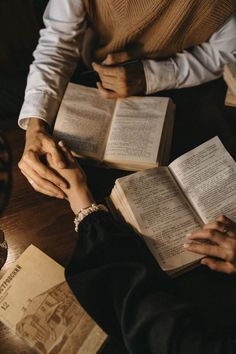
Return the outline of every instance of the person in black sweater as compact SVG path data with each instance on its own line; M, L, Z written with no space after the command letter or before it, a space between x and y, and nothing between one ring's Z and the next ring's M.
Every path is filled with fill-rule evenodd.
M129 353L136 354L230 354L236 353L236 334L222 334L209 332L205 326L198 307L197 308L178 297L170 277L162 271L140 238L124 225L116 222L111 215L100 206L96 206L93 198L87 186L85 174L62 142L59 143L67 161L67 168L60 170L60 174L66 179L70 186L65 192L71 207L76 216L76 225L78 229L78 239L70 261L65 271L66 280L80 303L96 322L109 334L123 342ZM189 249L207 256L201 261L212 269L228 273L236 273L236 224L224 216L220 216L217 220L192 233L188 239ZM201 244L192 242L201 239L212 241Z

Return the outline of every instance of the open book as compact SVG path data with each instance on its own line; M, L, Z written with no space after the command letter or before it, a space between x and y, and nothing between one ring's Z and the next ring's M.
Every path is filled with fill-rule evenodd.
M0 281L0 320L7 326L13 330L37 352L45 354L49 353L64 354L82 354L86 353L93 354L97 353L107 336L85 312L81 307L73 295L66 282L64 276L64 268L57 263L37 248L31 245L26 250L3 277Z
M141 169L153 167L160 163L163 164L168 161L172 135L174 116L174 105L170 98L160 97L131 97L123 99L110 100L100 97L97 89L90 88L75 84L69 83L60 107L56 120L54 128L54 134L58 139L62 139L66 142L67 146L76 152L80 156L92 159L107 166L135 171Z
M225 104L228 106L236 107L236 63L233 63L225 65L224 70L224 79L228 86L227 94L226 95Z
M236 221L236 164L217 136L173 161L169 166L150 169L139 172L117 179L108 201L113 212L123 217L142 237L162 268L164 270L171 274L177 273L191 266L201 258L200 256L184 250L183 246L187 234L198 228L203 224L211 221L221 214L224 214Z

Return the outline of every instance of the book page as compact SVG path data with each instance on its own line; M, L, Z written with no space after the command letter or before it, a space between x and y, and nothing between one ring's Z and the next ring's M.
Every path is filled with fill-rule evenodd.
M227 65L232 76L236 81L236 62L232 62L234 63L227 64Z
M161 139L166 112L169 100L168 98L152 97L130 97L128 98L117 100L117 105L112 124L105 153L105 160L122 161L133 161L151 163L156 163L157 159L158 151Z
M130 214L133 213L139 227L138 229L151 251L158 261L161 267L167 271L177 268L194 261L200 256L185 251L183 245L186 239L186 234L198 228L200 224L187 204L169 171L168 168L160 167L139 172L117 180L117 187L126 199ZM120 211L123 215L123 210Z
M84 311L72 293L65 280L64 273L64 268L33 245L30 245L3 277L0 281L0 320L5 324L12 329L31 347L39 353L47 354L51 353L64 354L84 354L89 343L85 344L89 336L93 334L94 348L88 353L95 354L102 344L106 337L105 334Z
M224 66L224 70L223 75L226 82L231 91L236 95L236 63L229 63L231 64L227 64Z
M225 105L227 106L236 107L236 94L232 93L230 89L228 88L225 99Z
M67 88L58 113L54 129L54 136L65 141L69 148L84 156L102 160L110 128L113 112L115 108L115 100L107 100L99 96L96 89L90 88L75 84L69 83Z
M203 221L205 223L212 221L222 213L236 221L236 164L217 136L203 144L180 157L170 164L170 168L176 177L181 188L188 199Z

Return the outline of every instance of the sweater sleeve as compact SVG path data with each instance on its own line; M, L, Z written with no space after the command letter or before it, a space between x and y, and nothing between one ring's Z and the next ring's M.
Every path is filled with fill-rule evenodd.
M143 60L143 63L147 87L146 94L150 94L167 89L184 88L198 85L219 78L222 74L223 68L225 64L232 62L236 60L236 13L234 13L218 31L214 33L208 41L177 54L173 57L163 61L147 60Z
M69 285L77 298L85 309L106 332L123 342L130 353L137 354L215 354L233 354L236 350L235 339L208 333L199 314L199 310L177 298L171 279L162 271L146 247L142 240L129 229L115 222L109 213L97 212L86 217L79 226L78 240L69 264L65 273Z

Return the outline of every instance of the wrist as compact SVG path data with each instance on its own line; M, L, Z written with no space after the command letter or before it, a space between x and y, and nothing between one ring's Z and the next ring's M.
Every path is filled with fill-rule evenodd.
M27 128L27 132L48 132L49 130L49 125L43 120L39 118L29 118L28 126Z
M76 214L81 210L81 209L86 208L92 204L96 202L95 201L87 185L82 187L76 189L76 190L71 191L71 196L69 196L69 201L71 208L75 215Z
M91 214L95 212L102 211L108 212L108 210L106 206L102 204L91 203L88 207L84 208L77 213L74 220L75 227L75 231L78 232L79 228L79 225L84 218Z

